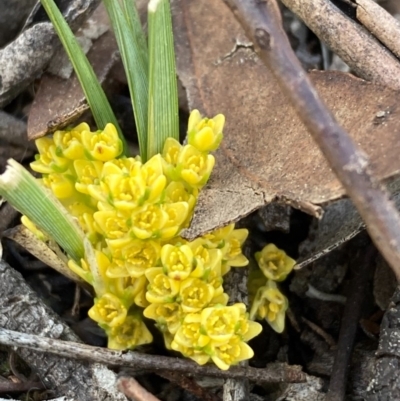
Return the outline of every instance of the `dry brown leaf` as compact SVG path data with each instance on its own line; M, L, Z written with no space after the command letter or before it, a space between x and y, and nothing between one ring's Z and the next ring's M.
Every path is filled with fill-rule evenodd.
M66 258L56 244L52 244L55 248L53 251L46 243L38 239L32 232L22 225L20 225L7 230L3 234L3 236L15 241L34 256L66 277L88 289L88 284L84 281L68 267Z
M229 10L222 1L204 0L197 2L181 0L175 3L174 18L176 32L178 65L181 80L186 88L191 108L198 108L209 117L222 112L226 117L225 137L216 155L216 165L209 183L202 191L191 226L185 233L189 239L218 227L237 220L273 200L279 200L317 217L321 215L323 206L345 195L343 188L330 169L323 156L281 92L273 76L256 56L251 47L245 40L243 31ZM400 169L399 150L400 130L399 93L380 86L371 84L347 74L335 72L312 72L311 77L318 91L338 120L370 157L374 172L381 180L396 176Z

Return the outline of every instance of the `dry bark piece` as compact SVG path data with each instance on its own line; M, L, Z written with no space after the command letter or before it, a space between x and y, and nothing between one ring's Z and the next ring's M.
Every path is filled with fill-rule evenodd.
M378 4L371 0L354 0L357 5L356 14L358 20L377 38L390 50L398 57L400 57L400 21L397 20Z
M396 89L400 89L400 64L396 58L375 39L366 29L347 17L329 0L282 0L283 3L292 11L299 16L310 29L351 67L354 72L359 76L369 81Z
M191 238L238 219L276 199L318 217L323 213L320 206L344 196L344 190L328 166L323 156L281 92L274 78L249 47L236 46L243 34L243 30L223 3L204 0L201 5L196 2L185 2L181 0L174 11L177 46L178 70L188 93L190 108L198 108L209 117L222 112L226 117L225 139L216 154L216 165L209 183L201 193L191 227L184 235ZM339 122L372 159L373 171L381 180L396 175L400 167L396 162L398 152L393 144L399 143L399 135L397 105L400 100L399 94L389 89L371 84L347 74L331 72L312 72L311 77L318 91ZM199 9L205 6L210 11L205 14ZM201 14L201 23L189 23L198 20Z
M100 363L89 364L38 352L34 350L18 348L17 352L21 357L39 376L47 388L53 389L56 393L64 396L68 399L84 401L126 401L125 396L116 390L116 374ZM60 339L68 341L80 341L77 337L60 319L57 315L44 304L26 284L21 275L4 262L0 260L0 328L12 330L49 337L53 339Z
M43 70L51 58L55 50L59 45L59 41L50 22L46 19L28 28L6 47L0 51L0 107L4 106L26 88ZM73 0L65 2L66 6L62 12L67 21L75 28L79 26L82 22L97 6L101 0Z

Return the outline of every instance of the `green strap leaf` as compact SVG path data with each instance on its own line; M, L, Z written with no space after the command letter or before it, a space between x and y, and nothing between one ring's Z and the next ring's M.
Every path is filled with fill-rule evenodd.
M148 134L147 157L150 158L154 155L162 151L166 138L171 137L179 140L178 98L172 24L169 0L150 0L148 7L149 41L149 109Z
M147 135L148 113L147 105L148 103L148 58L146 40L141 25L137 10L132 0L122 0L122 6L118 0L104 0L105 5L114 30L126 74L132 102L138 135L140 154L143 161L147 161Z
M114 124L124 145L124 153L127 148L125 140L118 123L105 94L86 56L79 45L73 33L60 12L53 0L41 0L42 5L46 11L64 47L73 66L95 120L98 129L104 129L107 123Z
M41 230L61 246L71 258L77 261L84 257L84 248L83 244L84 234L78 225L64 207L52 193L44 187L21 165L12 159L9 159L6 171L0 177L0 195L4 197L13 207L26 216Z

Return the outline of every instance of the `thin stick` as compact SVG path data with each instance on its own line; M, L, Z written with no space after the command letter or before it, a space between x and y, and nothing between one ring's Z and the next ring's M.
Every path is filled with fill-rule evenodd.
M393 89L400 89L400 64L390 51L389 51L361 25L349 18L336 7L331 0L281 0L292 12L298 15L311 30L334 52L344 60L358 76L369 81L389 87Z
M225 378L247 378L253 382L266 383L275 383L306 382L306 375L300 371L299 367L282 365L277 368L275 364L273 368L258 369L249 367L231 367L228 371L223 371L212 365L202 366L198 365L191 361L177 358L149 355L133 352L114 351L73 342L57 340L13 331L0 328L0 344L31 349L36 351L45 352L73 359L82 359L93 362L98 362L114 366L146 369L156 372L160 370L171 370L187 374L209 376Z
M15 383L11 381L5 380L7 381L0 381L0 394L11 393L20 393L29 391L34 390L42 390L45 388L43 384L41 382L29 381Z
M337 350L330 380L328 392L324 401L343 401L345 397L348 371L356 334L362 310L363 301L368 290L368 282L371 278L375 259L377 253L375 248L370 244L361 264L358 258L353 262L357 267L352 278L350 288L352 289L347 300L342 319L338 342Z
M160 401L160 399L156 397L141 386L134 378L130 377L123 377L118 380L117 385L119 390L125 394L126 396L131 398L136 401Z
M371 0L355 0L357 7L356 11L357 19L372 33L390 50L398 57L400 57L400 22L378 4Z
M221 401L220 397L201 386L193 379L173 371L160 371L156 373L160 376L165 378L191 393L201 400L204 401Z
M367 157L357 146L345 130L339 126L314 89L309 78L301 66L290 45L287 37L281 25L281 19L278 7L275 0L264 2L256 0L224 0L244 27L248 36L252 40L259 55L265 64L274 74L281 88L318 145L366 224L369 233L373 241L400 280L400 217L394 204L389 198L389 194L371 174Z

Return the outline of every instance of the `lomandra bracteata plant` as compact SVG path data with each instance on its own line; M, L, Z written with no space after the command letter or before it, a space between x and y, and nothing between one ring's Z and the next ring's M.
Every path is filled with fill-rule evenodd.
M202 118L196 109L190 115L188 130L188 144L183 146L173 138L167 139L162 153L142 164L140 157L121 157L122 144L113 125L108 124L103 131L91 132L89 126L83 123L69 130L55 132L52 138L41 138L35 141L40 152L30 167L43 175L41 183L51 191L79 224L90 244L86 246L86 256L80 260L69 259L68 267L95 288L95 303L88 315L104 329L108 337L108 347L114 349L127 349L151 342L153 338L142 319L142 315L155 321L164 338L166 347L177 351L201 364L212 360L222 369L253 356L253 352L246 342L261 332L261 325L248 319L245 305L238 303L227 307L229 298L222 286L224 275L233 267L242 267L249 263L240 249L248 234L246 229L235 229L233 224L190 242L179 236L181 229L188 227L199 192L210 176L215 160L210 152L217 149L222 139L224 118L221 114L212 119ZM34 231L39 230L25 217L23 221ZM91 248L95 262L88 260Z
M242 253L242 246L248 234L247 229L237 229L231 224L189 242L179 235L189 225L199 193L210 177L215 161L212 153L221 143L225 118L220 114L211 119L203 118L197 110L191 112L187 131L188 145L178 143L178 105L171 20L168 0L149 0L149 50L132 0L103 0L114 29L127 75L134 110L141 156L132 157L126 156L127 146L114 114L91 67L53 1L41 0L53 23L71 59L99 129L92 131L86 122L35 141L39 152L30 168L43 176L37 180L15 161L10 160L6 171L0 178L0 194L24 215L21 221L42 241L50 240L57 243L67 255L68 269L94 288L95 298L88 315L107 333L109 348L123 350L152 342L152 336L142 317L152 320L163 335L166 346L201 364L212 361L223 370L253 356L253 349L246 343L261 332L261 325L252 320L266 320L275 331L282 333L288 302L275 283L286 279L296 262L270 243L256 257L259 268L249 275L250 315L242 302L228 306L229 297L223 287L223 279L232 267L245 267L249 262Z

